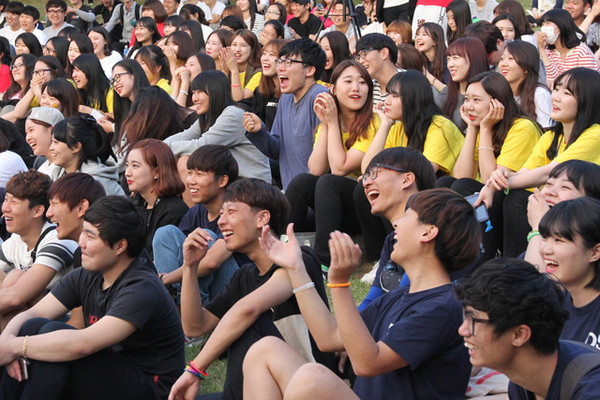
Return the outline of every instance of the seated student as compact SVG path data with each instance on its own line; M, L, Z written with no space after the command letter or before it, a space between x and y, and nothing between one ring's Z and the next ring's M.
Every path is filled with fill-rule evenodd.
M505 223L494 227L494 230L502 230L502 240L503 256L516 256L525 250L527 232L531 231L526 221L526 202L531 193L525 189L540 185L547 181L550 171L557 165L567 160L576 159L600 164L600 155L598 137L600 118L600 104L597 100L600 95L600 73L587 68L575 68L561 74L555 81L552 96L552 107L551 117L557 123L541 137L527 160L519 171L510 173L504 170L495 171L480 192L478 203L484 201L488 208L493 206L491 213L502 213ZM505 188L510 190L507 195L502 192Z
M54 226L47 222L45 214L48 208L48 193L51 183L50 177L40 172L31 171L20 173L12 177L6 187L6 196L2 206L2 213L6 223L6 230L13 235L0 246L0 264L2 284L0 291L0 323L3 329L15 314L35 304L45 293L46 289L52 289L57 283L70 269L77 244L71 240L59 240Z
M27 166L20 155L10 150L10 145L9 138L0 130L0 188L4 188L11 177L20 172L23 172L28 170Z
M256 36L250 30L239 30L234 35L230 46L221 50L220 60L225 63L230 72L229 75L230 78L231 94L234 101L238 101L252 97L254 91L258 86L262 75L260 59L261 46Z
M44 107L50 107L55 108L61 112L65 118L67 118L78 115L79 99L78 91L70 81L64 78L57 78L45 83L41 86L42 94L40 105Z
M47 295L37 305L14 318L0 335L2 365L7 365L0 384L0 390L16 397L37 397L40 393L49 398L60 398L67 395L78 398L90 398L165 399L170 387L184 366L184 338L176 308L168 293L160 282L150 261L140 256L145 238L144 217L128 199L116 195L98 199L86 212L79 244L82 251L82 267L71 272ZM83 305L85 329L77 329L53 320L63 316L70 310ZM29 379L24 380L18 365L19 355L28 360Z
M553 122L550 117L551 108L550 91L545 85L539 82L540 62L539 55L534 45L523 41L514 41L507 44L499 62L498 69L501 74L506 78L510 85L516 100L529 115L535 118L539 125L544 128L552 126Z
M389 82L386 89L391 95L387 95L384 108L379 107L376 111L379 115L381 120L380 126L362 161L363 171L373 156L385 148L394 147L410 147L422 152L432 164L434 171L440 175L451 175L464 140L463 135L452 121L442 115L441 111L434 102L432 91L425 76L419 71L410 70L396 74Z
M538 267L542 273L544 269L544 262L539 250L542 240L539 230L540 221L550 208L561 202L585 196L600 199L600 183L597 178L600 174L600 165L580 160L567 160L553 168L543 188L534 190L534 194L529 197L527 208L527 214L528 222L532 230L528 235L527 250L525 254L525 260Z
M33 152L43 162L36 162L37 166L37 170L49 176L54 168L54 158L50 148L52 141L52 127L65 118L60 111L55 108L47 107L35 107L31 112L27 118L25 125L26 135L26 140Z
M149 45L141 48L135 56L135 60L141 65L146 75L150 85L155 85L164 90L167 94L171 95L172 89L169 83L171 77L168 60L166 56L158 46L154 45Z
M460 304L455 297L449 273L463 268L476 258L481 234L473 207L461 196L447 189L433 189L415 194L408 203L406 214L394 222L397 241L392 256L394 261L401 264L411 279L411 287L394 290L371 303L362 313L358 312L350 291L349 277L360 263L361 252L348 236L337 231L332 233L330 243L332 258L328 285L331 289L336 318L319 302L301 258L301 253L290 226L287 231L291 241L283 245L264 228L261 243L268 258L285 268L305 320L319 347L324 350L347 352L357 377L352 390L332 372L318 364L308 363L288 345L275 338L265 338L252 347L244 361L244 391L247 399L280 398L281 393L295 398L378 399L394 399L400 393L407 398L428 398L463 399L471 369L465 348L457 332L462 320Z
M98 199L106 196L104 189L101 184L90 175L78 171L61 177L51 185L48 194L49 205L46 215L47 219L56 226L56 235L58 239L78 241L83 229L83 217L88 208ZM70 318L66 323L82 330L85 326L81 306L76 309L72 310ZM77 247L73 254L73 269L81 267L81 248Z
M469 25L465 30L465 37L472 37L480 40L484 45L488 58L488 67L492 68L497 66L506 43L500 29L490 22L486 21L478 21Z
M110 84L103 71L100 62L94 54L82 54L76 58L73 64L73 68L72 77L83 101L79 108L79 112L90 114L97 120L102 118L106 112L113 113L114 92L111 88Z
M375 155L365 170L361 185L356 187L354 193L355 202L361 200L356 206L362 230L366 226L369 230L362 231L367 249L370 248L366 241L374 239L369 233L373 230L371 220L375 221L377 227L381 226L381 218L392 223L404 215L407 202L412 196L420 191L435 188L435 174L430 162L417 150L405 147L395 147L386 149ZM376 298L397 287L405 271L390 258L396 240L394 231L383 238L385 231L381 228L376 230L383 245L380 256L376 275L368 294L359 307L360 312ZM371 218L360 218L371 212ZM359 189L363 196L356 196Z
M486 51L482 43L478 39L469 37L463 37L452 42L448 47L446 51L447 61L447 67L450 73L450 79L447 83L447 87L439 92L435 90L435 102L452 121L464 132L466 125L462 119L460 109L463 103L467 84L469 80L480 73L485 72L489 70Z
M337 31L327 33L317 41L326 54L326 64L318 83L330 89L332 85L331 76L336 67L343 61L351 59L349 44L345 35Z
M347 3L340 0L334 0L333 6L329 15L333 24L319 33L319 38L331 31L338 31L344 34L348 40L351 53L355 52L356 43L361 34L361 28L357 26L350 16L351 13Z
M34 6L28 5L23 8L19 17L19 22L23 31L31 33L35 35L39 42L41 46L45 45L48 39L47 35L40 29L37 29L37 25L39 20L40 14L38 10Z
M102 184L108 195L124 195L124 190L119 186L116 161L109 159L113 156L108 137L91 116L77 116L63 120L56 124L53 130L53 138L51 148L54 158L55 166L51 175L53 181L66 174L74 172L84 172L90 174Z
M432 87L440 92L445 86L445 82L450 81L450 74L446 65L447 61L445 40L443 27L434 22L426 22L416 28L415 33L415 47L420 53L425 64L424 73Z
M181 194L185 188L178 175L175 158L167 145L161 141L154 139L145 139L138 142L129 150L126 163L125 175L129 190L134 196L134 204L144 210L147 217L147 226L148 230L146 240L145 248L152 256L152 243L156 230L165 225L178 225L188 208L181 198Z
M576 26L571 16L566 10L558 9L554 9L549 11L542 16L542 30L535 34L540 57L544 64L547 72L547 82L550 87L554 81L561 74L573 68L588 68L596 71L600 71L600 65L591 50L586 43L586 38L582 31Z
M214 330L210 338L199 353L173 387L171 393L172 398L180 399L197 393L200 383L200 376L218 356L227 350L227 372L224 399L242 399L242 363L249 347L255 342L265 336L283 337L298 348L306 359L317 360L331 365L331 357L317 349L311 341L292 292L292 285L285 270L270 260L259 242L259 238L270 230L277 235L283 233L289 207L284 195L274 187L258 179L242 179L232 184L226 191L219 226L224 235L227 250L240 252L247 255L252 261L240 268L232 278L224 292L203 307L197 284L197 267L205 256L212 235L200 229L196 230L189 235L183 246L184 257L181 308L184 330L187 336L198 336ZM307 265L308 278L316 289L314 301L327 309L327 301L318 259L307 249L299 255L300 263Z
M156 230L152 244L155 264L162 282L167 285L181 282L184 262L182 248L187 235L199 228L212 233L215 239L206 256L198 266L198 283L203 301L207 302L215 298L224 288L235 271L242 265L249 261L246 256L226 250L223 235L219 228L218 223L226 188L238 178L238 164L228 148L220 145L205 145L194 151L187 161L188 172L186 181L192 200L195 204L182 218L179 227L170 224Z
M229 88L229 81L224 73L215 70L201 72L192 83L193 99L196 111L199 116L198 121L187 129L165 139L165 141L178 159L178 167L183 181L187 173L187 159L192 152L202 146L209 144L218 144L228 146L240 167L240 172L243 177L249 177L258 178L270 183L271 175L268 160L244 135L245 131L242 122L244 111L233 102Z
M364 36L357 41L356 46L356 50L357 60L366 68L373 80L374 88L373 104L376 106L385 101L387 94L386 88L388 83L395 74L402 71L396 67L398 52L397 46L391 38L384 34L372 33Z
M527 159L542 133L539 127L516 102L509 84L501 74L494 72L484 72L469 80L466 91L465 100L461 108L461 114L467 126L465 141L455 165L453 174L458 180L451 185L453 189L464 195L469 195L479 191L483 185L478 180L486 182L494 171L501 169L512 172L519 170Z
M247 137L262 153L273 159L279 160L282 187L285 190L292 179L299 173L308 172L308 159L313 149L313 134L319 121L313 109L314 100L318 94L328 90L315 82L321 74L325 65L326 58L325 54L318 44L306 38L301 38L287 43L279 51L279 58L276 62L280 83L281 95L275 120L269 133L264 123L255 114L245 113L243 122Z
M541 220L539 229L542 239L539 245L539 252L543 262L538 268L555 275L568 291L564 304L569 313L569 317L560 336L562 340L574 340L597 348L600 329L600 317L597 311L600 303L600 273L599 269L600 255L600 200L587 197L583 197L575 199L564 201L551 208Z
M67 9L67 5L65 1L61 0L50 0L45 4L46 16L50 23L43 31L49 39L50 38L55 37L63 28L73 26L65 21Z
M321 25L321 20L310 12L310 1L306 0L290 0L290 6L294 17L290 19L287 24L289 27L294 39L301 37L308 38L313 40L315 39Z
M566 375L569 363L580 355L593 352L582 345L559 340L560 333L568 316L562 305L565 297L556 282L545 274L541 274L529 263L515 259L500 259L487 262L461 281L456 288L457 296L463 303L464 321L459 331L469 349L470 362L474 366L485 366L506 374L511 381L508 388L510 400L522 400L536 398L556 399L560 397L576 399L590 399L600 397L600 389L597 384L600 374L600 367L596 367L582 376ZM573 390L569 393L562 393L566 383ZM594 355L595 360L600 356Z
M331 93L320 93L315 100L314 110L321 122L315 135L315 144L308 161L309 173L297 175L290 183L285 194L291 206L290 222L294 223L296 231L303 232L316 230L316 234L314 248L322 264L328 265L330 261L328 243L329 233L340 228L356 234L361 231L356 216L352 196L354 188L357 184L357 178L361 175L360 164L379 126L379 117L372 112L373 85L367 70L355 60L345 60L340 63L333 72ZM309 208L315 212L314 223L306 216Z

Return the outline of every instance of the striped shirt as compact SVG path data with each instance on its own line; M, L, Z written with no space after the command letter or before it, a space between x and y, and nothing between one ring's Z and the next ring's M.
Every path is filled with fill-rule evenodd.
M591 50L585 43L582 43L577 46L569 50L566 57L563 59L557 49L550 49L546 48L546 53L550 61L550 63L546 65L546 74L549 81L554 80L562 73L573 68L582 67L593 69L600 72L600 67Z

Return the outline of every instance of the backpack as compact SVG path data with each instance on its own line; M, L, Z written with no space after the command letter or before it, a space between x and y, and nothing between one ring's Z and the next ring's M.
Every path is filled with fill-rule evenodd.
M561 382L560 400L570 400L572 397L576 386L583 377L589 372L600 365L600 351L582 343L574 341L564 341L575 344L581 347L594 350L593 352L581 354L569 362L564 371Z

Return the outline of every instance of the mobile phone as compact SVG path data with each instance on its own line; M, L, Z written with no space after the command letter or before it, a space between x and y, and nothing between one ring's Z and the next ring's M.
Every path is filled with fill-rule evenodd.
M324 6L322 4L318 4L316 7L317 11L318 9L319 11L324 9Z
M19 363L21 372L22 380L27 380L28 378L28 368L29 362L26 358L20 357L19 358Z
M485 204L481 203L478 207L475 208L476 217L479 223L480 222L485 222L489 220L489 217ZM479 193L475 193L475 194L465 197L466 201L467 200L472 206L478 198L479 197Z

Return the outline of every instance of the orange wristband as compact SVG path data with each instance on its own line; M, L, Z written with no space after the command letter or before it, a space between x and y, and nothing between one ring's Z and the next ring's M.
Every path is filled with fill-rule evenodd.
M347 283L341 283L337 284L327 283L327 287L332 288L343 288L350 287L350 282L345 282Z

